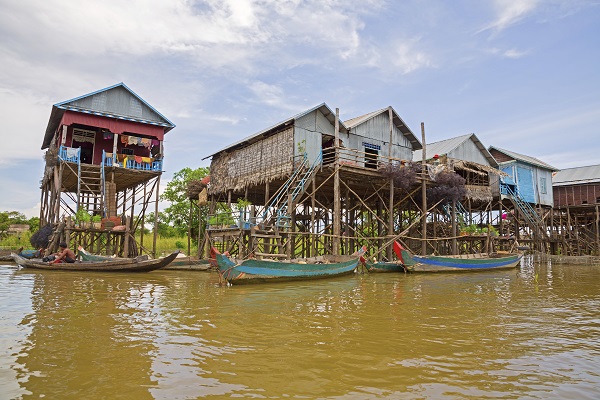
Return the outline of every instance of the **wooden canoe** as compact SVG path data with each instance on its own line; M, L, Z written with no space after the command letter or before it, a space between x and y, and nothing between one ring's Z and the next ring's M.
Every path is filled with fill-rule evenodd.
M117 272L147 272L162 268L170 264L177 256L180 251L176 251L166 257L157 259L150 259L142 260L135 258L125 258L94 261L77 261L74 263L50 263L41 261L41 259L27 259L13 253L12 256L15 263L24 268L69 271L94 271Z
M454 272L477 271L504 269L511 269L516 267L522 258L522 254L499 254L495 253L487 254L484 253L480 254L474 254L454 256L428 256L424 257L413 255L412 258L415 264L406 268L412 272Z
M344 262L317 264L259 260L251 259L245 260L238 264L225 255L217 253L215 255L219 272L222 279L231 284L241 284L299 280L309 280L327 278L345 275L354 273L360 262L360 257L356 257Z
M412 254L396 241L393 248L398 260L395 264L402 265L403 270L410 272L457 272L480 271L515 268L519 263L523 254L515 253L495 253L487 254L483 253L477 254L437 256L418 256ZM394 263L383 263L384 265L380 272L386 267L392 269ZM366 268L370 271L368 262Z

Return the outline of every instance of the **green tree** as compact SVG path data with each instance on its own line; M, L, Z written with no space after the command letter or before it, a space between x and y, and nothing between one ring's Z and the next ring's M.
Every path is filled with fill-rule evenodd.
M34 233L39 230L40 220L40 218L38 217L31 217L27 222L27 223L30 227L30 231L33 233Z
M193 239L197 240L199 233L204 230L207 211L207 207L197 207L197 199L191 201L188 197L187 192L188 181L199 180L205 177L209 174L209 168L205 167L201 167L196 169L185 168L175 173L173 179L168 183L166 188L160 198L170 204L163 212L159 213L159 235L161 230L168 235L168 231L164 225L161 229L161 223L165 224L173 228L178 236L186 236L188 232L188 225L191 229L191 235ZM192 202L192 211L190 214L190 202ZM200 222L202 222L201 228L199 229Z
M167 222L167 218L163 212L159 212L157 227L157 232L160 238L170 238L180 236L177 230ZM145 222L147 225L154 226L154 220L155 218L154 213L151 213L146 216Z

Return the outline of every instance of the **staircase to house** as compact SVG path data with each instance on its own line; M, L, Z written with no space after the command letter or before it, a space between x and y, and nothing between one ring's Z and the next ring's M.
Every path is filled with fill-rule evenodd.
M528 227L530 228L534 235L541 239L549 240L549 237L542 219L532 206L527 202L515 191L510 188L510 186L505 185L502 189L504 194L505 192L509 200L511 201L522 217Z
M276 228L289 228L291 224L291 213L297 201L305 192L309 183L311 182L322 160L322 154L321 152L311 165L305 152L301 162L297 167L289 178L277 191L271 198L264 210L259 220L265 226L272 226Z
M78 163L78 186L77 190L78 210L82 208L91 214L103 216L107 215L105 196L106 187L104 169L104 153L101 166Z

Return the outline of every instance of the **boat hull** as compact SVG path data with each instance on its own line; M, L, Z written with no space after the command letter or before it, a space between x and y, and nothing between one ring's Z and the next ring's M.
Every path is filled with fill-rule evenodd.
M344 262L327 264L310 264L290 263L274 261L250 260L246 260L239 264L237 264L227 257L221 254L216 254L217 266L221 276L224 280L232 284L245 284L269 282L308 280L321 279L353 274L360 262L360 258Z
M377 262L375 263L368 261L364 264L366 270L370 273L374 273L397 272L406 272L405 266L400 262Z
M457 257L430 256L426 257L416 256L412 256L412 260L414 261L414 265L406 268L412 272L457 272L482 271L504 269L511 269L517 267L523 255L518 254L512 254L505 256L483 256L475 258Z
M52 263L44 262L39 259L26 259L16 254L11 254L15 263L23 268L46 270L73 271L87 271L110 272L147 272L159 269L168 265L176 258L179 251L177 251L163 258L149 260L127 259L115 259L100 261L78 261L74 263Z

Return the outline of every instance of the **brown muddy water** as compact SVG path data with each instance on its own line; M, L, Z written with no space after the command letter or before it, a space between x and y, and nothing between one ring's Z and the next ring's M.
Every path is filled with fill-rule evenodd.
M297 398L313 399L600 399L600 266L556 265L526 259L518 269L500 272L422 275L386 274L357 275L329 280L244 286L220 286L217 272L157 271L145 274L115 274L20 270L15 266L0 266L0 398L97 399Z

